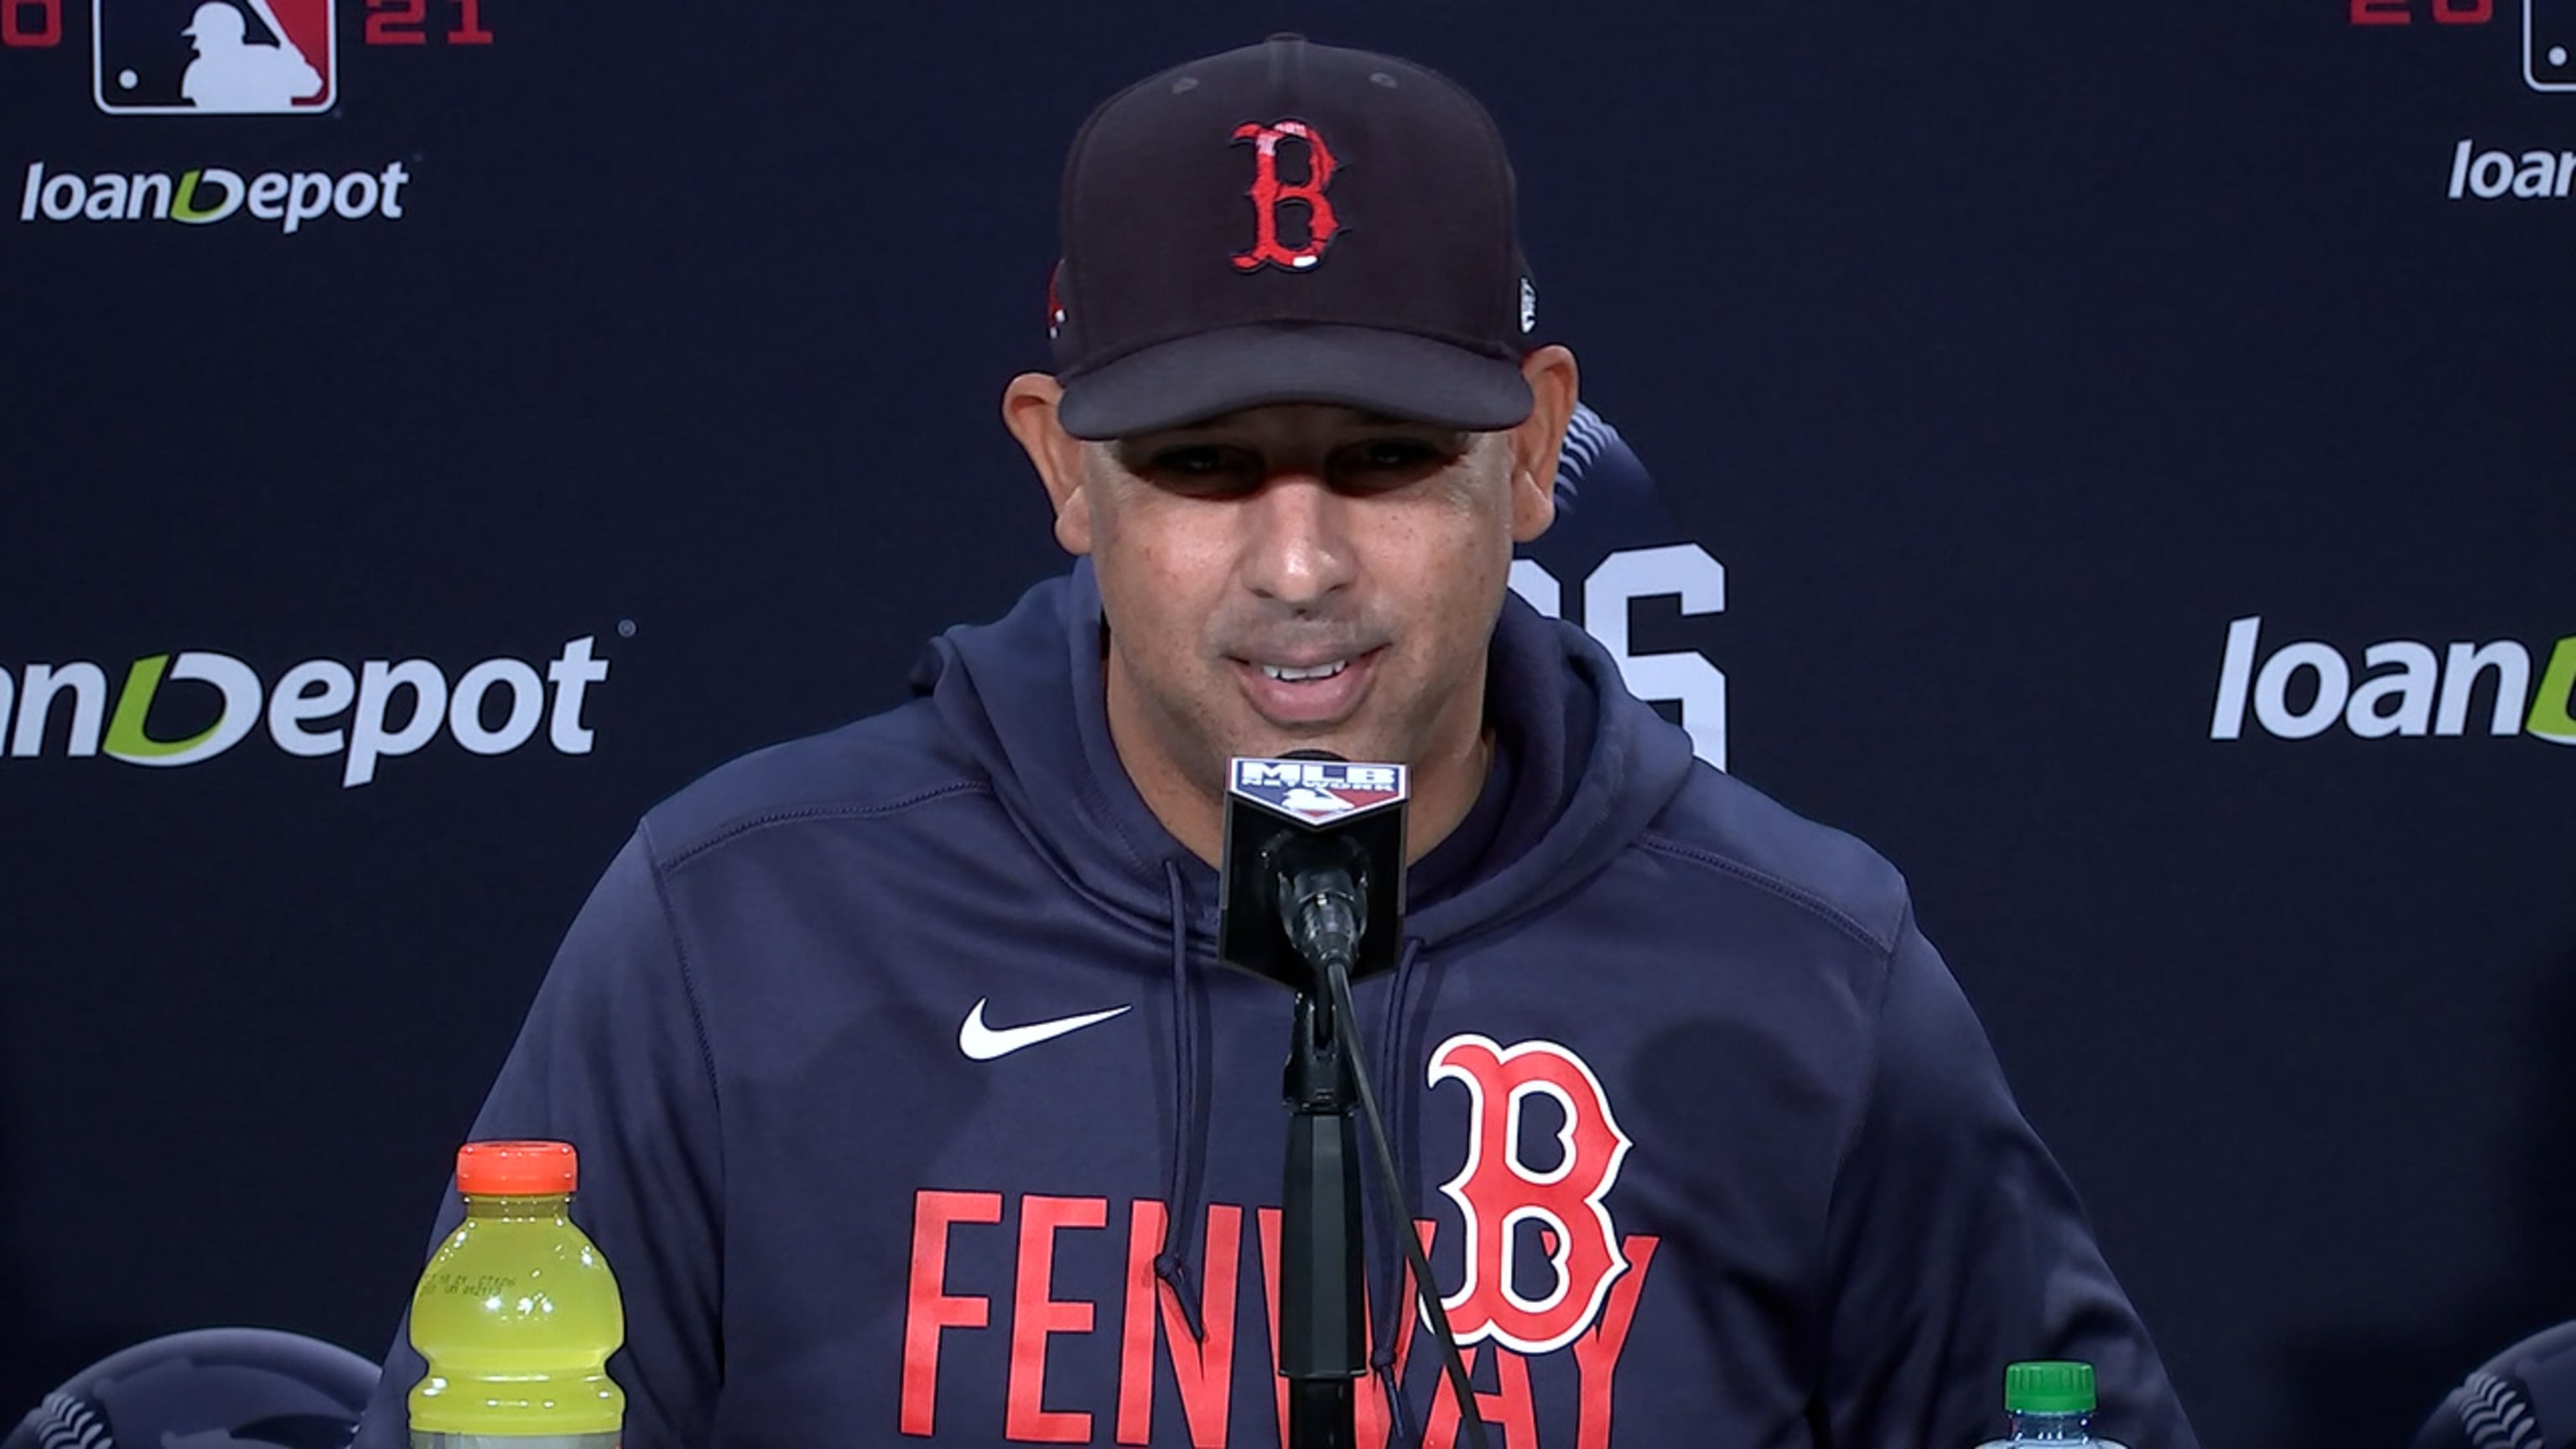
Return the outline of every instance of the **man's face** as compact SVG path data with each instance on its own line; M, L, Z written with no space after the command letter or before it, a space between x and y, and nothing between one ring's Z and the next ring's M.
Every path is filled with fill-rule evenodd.
M1546 523L1544 498L1527 498L1509 434L1467 434L1328 405L1256 407L1190 427L1084 446L1077 516L1059 520L1067 542L1093 556L1109 627L1107 704L1125 750L1139 731L1158 765L1202 789L1221 790L1228 758L1320 747L1351 759L1422 762L1430 753L1470 749L1481 727L1485 658L1517 537L1533 537Z

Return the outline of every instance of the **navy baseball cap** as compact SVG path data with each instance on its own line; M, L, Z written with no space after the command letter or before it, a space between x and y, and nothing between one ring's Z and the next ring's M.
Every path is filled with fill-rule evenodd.
M1492 119L1460 86L1397 58L1277 35L1260 44L1183 64L1134 85L1097 108L1075 138L1063 180L1061 257L1050 288L1049 320L1065 430L1082 439L1115 439L1270 403L1319 401L1475 432L1510 427L1528 416L1534 399L1518 367L1535 331L1535 291L1517 239L1513 172Z

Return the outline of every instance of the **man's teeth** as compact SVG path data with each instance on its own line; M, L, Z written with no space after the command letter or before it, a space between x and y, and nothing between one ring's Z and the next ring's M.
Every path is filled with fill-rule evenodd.
M1297 668L1264 664L1259 666L1263 672L1273 679L1289 682L1309 681L1329 678L1341 672L1350 661L1340 660L1308 668Z

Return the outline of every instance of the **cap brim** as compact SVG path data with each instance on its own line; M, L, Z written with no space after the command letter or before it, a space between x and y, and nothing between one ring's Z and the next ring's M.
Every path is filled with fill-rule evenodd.
M1074 437L1099 441L1185 425L1246 408L1285 403L1338 404L1401 419L1470 431L1491 431L1516 425L1531 413L1534 397L1516 364L1425 337L1373 328L1320 324L1257 324L1217 330L1155 345L1066 380L1058 417Z

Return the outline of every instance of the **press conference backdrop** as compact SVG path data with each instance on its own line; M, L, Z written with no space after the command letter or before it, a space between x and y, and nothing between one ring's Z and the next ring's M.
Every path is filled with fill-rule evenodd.
M996 420L1001 383L1046 358L1042 313L1062 149L1092 102L1152 68L1285 29L1420 57L1486 98L1516 151L1542 334L1579 350L1586 394L1653 476L1573 480L1566 527L1515 574L1523 592L1600 633L1726 769L1895 858L2035 1119L2068 1166L2210 1445L2401 1444L2465 1372L2576 1311L2576 722L2576 397L2576 0L2292 0L2258 5L1520 4L561 6L518 0L223 0L253 47L291 39L321 90L301 106L237 59L227 86L187 87L194 0L0 0L0 1426L89 1363L175 1329L257 1324L379 1354L414 1273L445 1168L570 916L640 810L732 754L895 703L919 644L1059 567L1039 491Z

